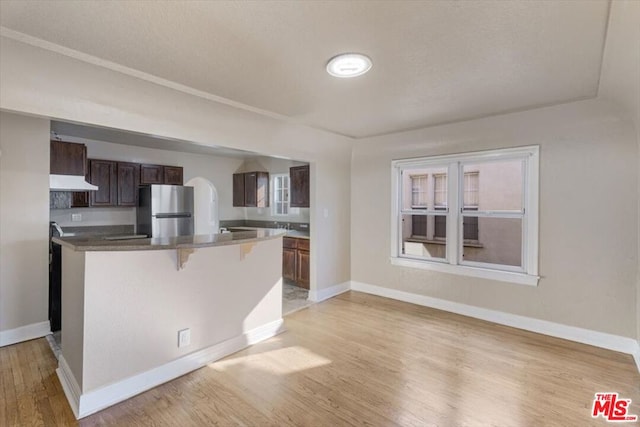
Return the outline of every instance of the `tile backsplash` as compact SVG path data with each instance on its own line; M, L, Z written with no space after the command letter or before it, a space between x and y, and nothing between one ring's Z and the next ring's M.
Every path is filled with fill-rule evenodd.
M50 209L67 209L71 207L72 197L72 192L56 191L52 191L48 194L50 194Z

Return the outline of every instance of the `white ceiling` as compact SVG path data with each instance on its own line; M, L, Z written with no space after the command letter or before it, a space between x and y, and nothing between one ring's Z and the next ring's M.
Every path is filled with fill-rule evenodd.
M217 1L58 1L0 1L0 23L3 27L196 89L288 120L358 138L593 97L597 92L609 7L609 1ZM371 57L374 64L371 72L354 80L330 78L324 68L328 59L340 52L361 52Z

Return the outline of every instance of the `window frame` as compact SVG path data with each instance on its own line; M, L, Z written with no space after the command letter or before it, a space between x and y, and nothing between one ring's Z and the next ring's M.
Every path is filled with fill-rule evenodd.
M290 199L290 184L291 182L289 174L285 173L280 174L271 174L272 183L271 181L272 191L272 212L271 212L273 216L289 216L293 213L291 212ZM287 213L277 213L278 203L283 203L282 201L278 202L276 199L277 190L278 190L276 185L277 179L282 177L288 178L287 179L288 184L287 189L287 195L288 195L286 203Z
M391 164L392 189L391 210L391 255L390 260L393 265L439 271L466 276L477 277L533 286L538 284L538 257L539 149L537 145L438 156L393 160ZM448 168L447 179L447 244L446 257L442 259L426 259L402 255L402 215L415 213L423 215L436 212L407 210L402 210L402 173L406 170L428 167L444 167ZM464 165L507 160L523 160L523 171L522 211L465 211L463 207L464 193ZM464 216L474 216L497 217L513 217L522 218L522 266L518 267L461 260L464 244L462 222Z

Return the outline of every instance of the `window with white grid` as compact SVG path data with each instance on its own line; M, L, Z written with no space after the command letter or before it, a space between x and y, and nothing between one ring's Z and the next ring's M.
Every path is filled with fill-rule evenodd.
M289 176L286 174L277 174L273 176L273 193L274 197L273 202L273 215L289 215Z
M470 276L486 278L536 286L538 281L538 187L539 147L531 146L471 153L396 160L392 162L393 175L391 259L392 264L405 267L422 268Z

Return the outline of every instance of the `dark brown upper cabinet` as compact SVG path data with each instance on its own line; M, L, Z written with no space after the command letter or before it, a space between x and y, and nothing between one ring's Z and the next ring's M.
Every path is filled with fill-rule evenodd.
M163 165L140 164L140 182L142 185L151 184L164 184L164 174Z
M309 165L304 166L290 167L290 207L310 207L310 186Z
M250 207L269 207L269 174L266 172L250 172L245 174L245 206Z
M233 206L256 207L269 207L269 172L248 172L246 173L238 173L233 175Z
M88 207L90 206L90 197L89 192L73 192L72 195L71 208Z
M86 207L90 207L90 195L88 191L82 192L73 192L72 195L71 208ZM90 183L91 181L89 164L87 159L87 166L86 170L85 181Z
M141 164L140 167L140 185L155 184L183 185L183 167L146 164Z
M135 163L119 162L106 160L88 159L88 172L86 176L86 181L98 186L98 190L89 192L74 192L72 198L71 208L86 207L137 206L137 189L139 185L139 175L140 165Z
M163 169L164 184L177 185L183 185L183 167L171 166L164 166Z
M244 173L237 173L233 175L233 207L245 207L245 188Z
M162 184L183 185L183 168L174 166L153 165L93 159L89 159L87 169L86 180L100 188L96 191L88 192L74 192L71 207L105 207L112 206L135 207L138 203L138 187L143 184Z
M87 150L84 144L59 141L50 141L50 174L63 175L78 175L85 176L87 169Z
M245 181L244 188L245 186L245 206L250 207L258 207L258 200L257 189L258 185L257 172L253 172L251 173L247 173L244 175Z
M117 206L117 162L106 160L100 160L92 159L89 161L90 175L90 182L94 185L98 185L98 190L90 192L90 206L102 207Z
M137 206L138 198L138 188L140 184L140 165L136 163L117 162L117 206Z

